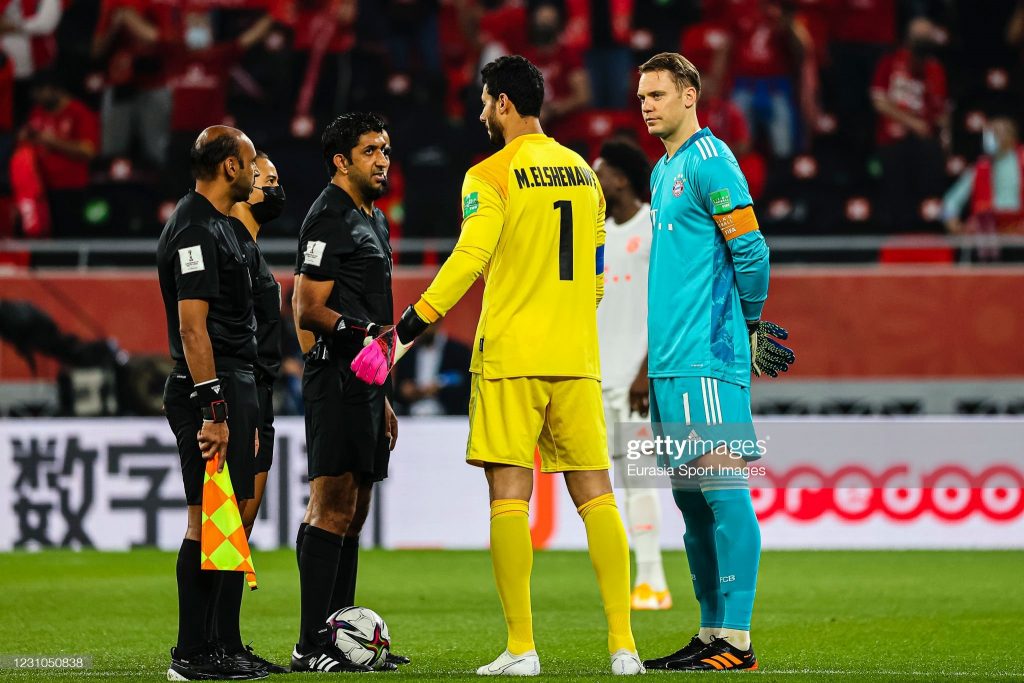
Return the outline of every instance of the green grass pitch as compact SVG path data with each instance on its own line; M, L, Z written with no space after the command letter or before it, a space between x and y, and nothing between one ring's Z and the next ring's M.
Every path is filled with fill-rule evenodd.
M761 664L760 672L648 674L664 679L709 676L752 676L761 681L983 681L1024 680L1023 552L766 552L763 557L754 620L754 642ZM144 550L130 553L62 552L0 554L0 654L92 655L92 670L74 673L0 670L0 680L163 681L176 630L175 554ZM363 551L358 601L380 612L389 623L395 649L415 660L398 673L376 675L419 680L474 679L473 670L498 654L504 646L504 629L487 552L423 551ZM544 676L567 681L610 680L603 616L589 559L583 552L540 552L536 554L532 585L536 636ZM244 597L242 630L260 654L287 663L297 628L297 572L291 551L256 553L260 589ZM666 552L666 568L677 606L667 612L634 613L634 631L642 657L660 656L677 648L696 630L696 609L682 552ZM307 674L288 677L301 681L335 680L338 676Z

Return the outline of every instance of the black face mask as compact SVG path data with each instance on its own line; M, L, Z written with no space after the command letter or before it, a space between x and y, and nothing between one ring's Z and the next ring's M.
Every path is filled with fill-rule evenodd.
M255 221L261 225L272 221L277 218L283 213L285 206L285 193L282 186L268 186L261 188L264 196L263 201L250 205L252 215Z
M539 46L547 46L557 42L559 35L559 28L556 26L534 26L529 29L530 38L532 43Z
M921 58L929 55L931 48L931 41L916 39L911 41L909 47L910 51L914 57Z

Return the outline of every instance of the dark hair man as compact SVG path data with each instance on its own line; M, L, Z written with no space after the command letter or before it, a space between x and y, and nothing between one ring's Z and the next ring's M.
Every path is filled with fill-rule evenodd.
M301 596L300 635L292 656L291 671L366 671L366 667L353 663L331 643L324 623L328 614L354 603L360 532L369 508L373 483L387 477L390 452L397 440L397 422L384 388L358 382L349 367L367 335L392 322L391 253L388 222L373 202L385 193L391 152L390 139L383 121L372 113L350 113L339 116L326 127L322 137L324 160L330 182L309 210L300 230L293 301L298 328L316 334L316 345L307 353L303 379L310 502L297 538ZM395 661L384 664L394 669Z
M491 558L507 627L506 648L494 661L477 669L478 675L539 675L541 667L533 636L530 578L533 558L529 526L529 501L532 495L535 450L539 443L542 472L563 472L567 488L584 524L608 625L608 646L614 674L643 674L630 625L629 551L625 531L612 491L601 392L596 308L604 293L605 198L593 171L580 156L543 134L539 119L545 84L537 67L521 56L505 56L484 66L481 121L500 150L467 171L462 190L463 228L454 251L420 299L407 308L396 327L387 329L362 351L354 364L359 379L381 385L394 363L428 327L449 312L485 269L489 269L470 370L473 374L467 463L483 468L490 494Z
M178 641L172 650L169 680L194 680L214 678L252 679L266 677L267 670L253 663L245 651L226 652L208 644L207 613L219 593L224 601L237 594L233 608L220 611L218 621L222 632L237 632L243 573L201 571L201 509L206 459L216 458L221 470L227 461L232 485L242 514L254 493L254 439L258 408L252 367L257 355L252 294L246 256L228 217L232 205L249 197L257 173L255 147L245 134L234 128L215 126L202 131L193 146L190 159L196 186L180 202L162 230L157 253L159 280L167 318L170 353L176 364L167 381L164 394L165 413L177 440L188 510L188 524L177 562L179 610Z

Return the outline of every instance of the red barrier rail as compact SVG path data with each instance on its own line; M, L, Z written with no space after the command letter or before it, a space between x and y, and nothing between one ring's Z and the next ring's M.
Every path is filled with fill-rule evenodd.
M963 268L954 266L899 266L858 268L792 267L775 269L765 316L788 327L799 359L788 376L800 378L1000 378L1024 376L1024 313L1024 267ZM166 353L166 323L155 272L98 270L85 272L35 271L0 274L0 299L29 300L50 314L64 330L87 338L114 337L123 348L132 353ZM444 325L451 336L472 341L482 289L479 282L449 315ZM435 271L428 268L399 268L393 285L397 312L416 299ZM27 366L8 344L0 343L0 381L32 379ZM55 362L41 361L40 376L52 377L56 370ZM278 273L287 293L290 288L291 272Z

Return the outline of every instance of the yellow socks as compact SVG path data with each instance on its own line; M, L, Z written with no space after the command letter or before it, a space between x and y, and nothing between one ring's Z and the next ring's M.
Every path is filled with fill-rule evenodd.
M636 648L630 626L630 597L629 550L624 526L613 495L609 493L595 498L581 505L578 511L584 522L588 540L589 553L595 570L609 628L608 645L610 654L622 649L635 652Z
M529 523L529 509L527 500L503 499L491 502L490 534L491 556L496 583L508 630L507 648L511 654L518 655L535 649L533 636L530 585L533 557ZM628 607L628 580L627 576L627 611Z

